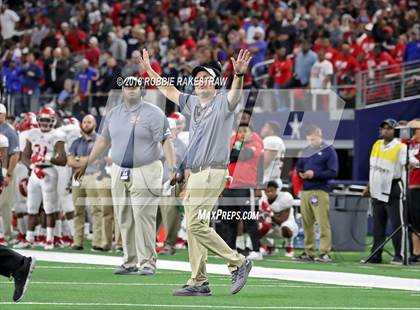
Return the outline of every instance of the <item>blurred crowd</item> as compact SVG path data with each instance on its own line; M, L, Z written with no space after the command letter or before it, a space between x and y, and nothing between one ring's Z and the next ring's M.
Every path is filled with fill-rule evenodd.
M226 77L232 73L230 58L241 48L247 48L254 54L249 68L267 59L276 59L268 67L260 66L246 77L246 87L259 86L257 78L268 69L271 77L265 86L281 89L295 87L328 88L331 84L354 85L356 72L381 68L420 59L418 2L413 0L337 1L222 0L204 1L110 1L94 0L84 1L3 1L0 14L1 36L1 63L2 91L8 94L8 105L15 115L28 111L36 112L42 105L50 104L67 115L100 114L108 93L117 87L117 77L133 75L147 76L137 61L139 51L145 46L151 55L152 65L157 72L169 77L187 76L196 64L213 64L220 61ZM347 87L339 95L354 99L356 87ZM391 72L398 73L401 67L393 66ZM382 78L374 73L370 79Z

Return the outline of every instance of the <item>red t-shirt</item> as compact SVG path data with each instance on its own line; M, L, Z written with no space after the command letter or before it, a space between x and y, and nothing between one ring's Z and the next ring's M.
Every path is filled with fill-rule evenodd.
M403 58L406 45L407 44L398 43L391 52L391 56L394 58L397 63L401 63L403 62Z
M342 82L342 80L345 74L358 72L359 66L356 60L353 56L349 55L347 55L339 54L336 59L335 64L334 63L336 70L338 79L339 79L338 83Z
M298 197L303 188L303 181L298 174L297 169L298 168L294 167L291 172L292 184L292 188L294 196L294 197Z
M363 52L359 44L355 43L351 44L350 45L350 52L354 58L357 58L358 54Z
M120 24L120 14L122 10L122 5L119 1L115 3L114 4L111 9L111 11L109 15L113 22L114 26L119 26Z
M183 43L183 45L184 45L189 49L195 49L197 45L193 38L192 37L188 37Z
M374 49L375 43L375 42L373 38L369 38L367 37L363 39L360 45L361 51L365 54L363 55L367 55Z
M78 52L87 49L87 43L88 37L87 35L84 31L80 30L76 30L78 31L73 31L69 32L66 38L72 52Z
M415 186L420 186L420 168L414 168L409 171L409 184L410 186L417 185ZM409 143L409 147L410 151L413 151L417 154L413 155L420 161L420 141L416 141L412 140Z
M338 53L339 52L330 46L326 49L325 48L321 43L322 42L318 39L317 39L314 44L313 47L313 51L318 54L321 50L324 50L325 52L325 59L329 60L333 65L336 57L337 57Z
M287 58L283 60L276 58L274 62L270 65L269 70L269 74L274 77L274 81L276 85L280 85L281 86L292 79L293 73L292 71L293 69L292 61L291 60Z
M250 141L246 141L242 146L241 150L248 149L253 150L254 154L252 158L247 160L243 160L231 163L230 162L228 166L229 174L233 177L233 181L227 183L226 188L256 187L257 183L259 160L263 153L263 145L261 139L258 135L254 133ZM237 135L233 134L231 140L230 146L232 150L235 143L238 139ZM257 135L259 139L256 138Z
M91 48L85 51L85 58L89 61L89 65L93 67L97 67L99 62L100 54L100 49L98 48Z
M390 67L389 68L386 72L381 72L381 70L378 71L381 75L391 73L396 73L400 72L400 68L394 65L396 65L396 61L386 52L382 52L378 57L373 54L370 54L367 61L368 68L377 70L378 69L384 69Z
M337 50L333 49L332 47L328 47L325 51L325 59L329 60L332 64L334 64L336 59L338 55L338 54Z

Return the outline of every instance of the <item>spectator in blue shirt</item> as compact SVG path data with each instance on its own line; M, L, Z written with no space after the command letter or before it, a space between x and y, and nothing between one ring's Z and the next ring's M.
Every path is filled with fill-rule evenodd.
M295 64L294 77L289 87L304 87L308 86L310 80L311 70L312 67L318 58L316 53L311 50L311 43L305 40L302 44L302 50L298 54L296 58Z
M3 65L3 69L1 73L2 81L4 78L7 93L10 97L10 109L9 113L12 115L20 115L15 113L16 108L23 106L21 101L22 97L22 85L20 75L19 73L20 69L19 65L13 60L9 60L7 64L4 61Z
M93 84L98 78L98 72L93 68L89 66L89 61L83 58L80 70L76 73L76 79L75 94L79 96L80 100L79 104L74 106L73 111L76 115L77 114L84 112L86 112L82 114L85 114L89 112L87 110L89 97L91 95Z
M318 223L320 228L320 255L316 260L323 262L332 262L330 255L331 247L331 231L329 219L329 188L328 181L338 176L338 159L337 154L334 148L325 144L322 139L322 130L318 127L314 126L308 129L306 136L309 146L302 151L300 158L297 163L297 168L299 175L303 180L303 189L301 193L301 211L304 230L304 252L295 260L310 261L315 261L315 223Z
M15 111L18 115L22 112L26 112L30 111L36 113L40 107L39 103L40 89L40 83L44 77L44 72L39 66L35 64L35 57L33 53L30 53L24 56L25 60L19 72L21 78L23 98L22 105L19 112L17 106Z
M254 35L254 42L249 45L249 50L252 54L252 58L250 62L249 67L251 68L256 64L264 61L265 59L266 54L268 45L266 41L264 39L264 33L260 30L256 30L255 34ZM257 70L257 74L262 73L263 69L261 66L260 70Z
M76 93L82 96L82 97L89 96L91 92L92 88L92 81L96 80L98 76L97 71L93 68L89 66L89 62L86 58L82 60L81 69L77 72L76 77Z
M417 60L420 60L420 37L417 31L418 30L413 30L410 35L410 40L407 44L405 49L403 58L404 62L409 62Z

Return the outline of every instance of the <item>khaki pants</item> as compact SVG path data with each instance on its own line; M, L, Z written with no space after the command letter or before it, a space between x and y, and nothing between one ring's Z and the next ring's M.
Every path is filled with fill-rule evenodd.
M112 193L113 204L116 209L118 222L121 232L123 248L124 252L123 265L127 268L139 265L141 270L145 267L156 269L156 252L155 248L156 238L156 215L161 193L162 175L163 169L161 161L158 160L146 165L136 168L130 169L130 178L127 182L120 179L122 168L114 164L111 171Z
M304 232L304 243L305 253L308 255L315 256L316 249L315 246L315 223L318 223L320 228L320 254L329 254L331 250L331 232L329 216L329 195L327 192L320 190L301 191L301 210Z
M207 255L209 250L222 257L228 261L228 267L230 272L234 271L245 262L245 257L232 250L218 234L209 226L210 218L202 219L198 215L204 211L206 213L211 212L226 184L226 179L228 175L228 171L223 169L208 169L200 172L191 174L188 180L184 201L185 211L187 219L188 250L189 254L189 259L192 271L191 277L186 284L191 285L200 285L208 280L206 269Z
M72 191L73 201L75 209L74 222L75 233L74 238L74 245L79 246L83 246L84 232L84 227L86 219L86 207L92 206L92 217L93 235L92 246L97 247L101 247L102 231L102 212L101 207L98 203L97 199L98 195L96 178L98 173L89 175L85 175L80 182L80 186L73 186Z
M11 235L12 208L14 204L15 198L15 189L14 185L15 183L14 178L13 176L10 180L9 184L0 195L0 217L1 215L3 219L4 231L4 236L8 239L10 239Z
M157 223L156 225L157 229L157 233L159 233L162 223L165 229L165 247L170 248L174 248L175 244L176 244L178 232L180 228L181 220L180 212L179 211L176 198L172 196L165 196L160 198L162 203L159 206L159 211L157 217Z
M117 221L114 215L114 208L112 203L111 184L111 179L106 177L101 180L97 182L98 200L99 198L101 209L101 225L102 229L101 246L104 249L110 249L112 246L113 236L113 232L115 236L115 243L117 247L122 246L121 235Z

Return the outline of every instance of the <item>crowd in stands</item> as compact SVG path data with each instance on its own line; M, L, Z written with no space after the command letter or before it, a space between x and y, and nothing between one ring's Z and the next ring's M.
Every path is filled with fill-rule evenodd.
M232 73L230 58L241 48L247 48L254 54L250 67L267 59L275 59L268 69L272 78L267 85L278 89L296 87L311 87L311 76L319 74L319 70L311 70L322 50L333 71L335 83L349 85L355 84L355 73L361 70L370 70L420 59L419 23L418 2L414 0L326 1L233 0L193 1L114 1L106 0L73 1L58 0L54 1L3 1L0 14L1 36L1 70L3 92L9 94L15 116L27 110L37 111L40 106L53 100L48 95L54 95L55 106L66 113L78 115L88 113L91 104L99 114L109 91L117 87L117 77L130 75L147 76L137 61L139 51L145 46L151 55L152 66L158 73L172 77L187 76L195 65L221 62L225 76ZM355 87L349 87L340 95L351 97L355 94ZM253 75L247 74L246 87L252 87ZM89 101L90 94L98 94ZM381 76L369 76L374 80ZM320 87L329 87L330 82ZM396 65L395 72L401 70Z

